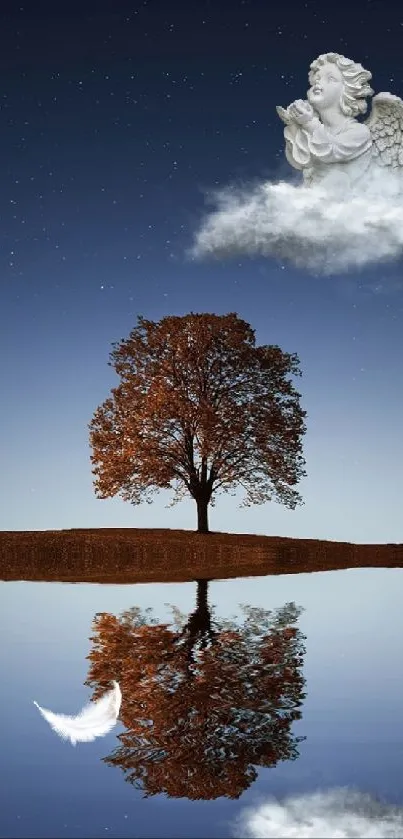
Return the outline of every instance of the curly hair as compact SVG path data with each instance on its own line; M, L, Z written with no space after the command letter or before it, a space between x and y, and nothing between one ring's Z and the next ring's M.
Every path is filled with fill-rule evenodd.
M367 109L367 105L366 98L370 97L375 93L368 83L372 77L371 72L365 70L361 64L349 59L342 55L335 53L327 53L321 55L310 64L309 83L313 86L316 71L327 63L334 63L338 68L342 75L344 86L340 101L340 106L344 115L355 117L366 113Z

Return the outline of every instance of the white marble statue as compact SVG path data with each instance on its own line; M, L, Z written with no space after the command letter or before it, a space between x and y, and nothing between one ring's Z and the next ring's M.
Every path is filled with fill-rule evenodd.
M277 106L277 112L285 125L286 157L291 166L302 171L304 183L309 185L321 183L348 189L365 180L365 176L376 167L386 167L390 170L403 169L403 100L389 93L379 93L373 98L370 117L363 123L356 119L367 112L367 99L374 95L369 83L373 75L359 64L336 53L326 53L318 57L310 66L309 81L311 86L307 93L307 100L296 100L287 109Z

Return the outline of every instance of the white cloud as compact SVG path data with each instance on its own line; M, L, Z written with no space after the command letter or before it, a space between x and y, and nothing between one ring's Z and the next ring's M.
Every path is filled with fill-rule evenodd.
M289 261L302 268L325 274L341 273L350 269L397 259L403 254L403 177L384 170L375 171L363 189L348 193L336 184L313 186L296 185L287 181L264 182L257 186L228 188L211 194L209 201L215 205L205 216L196 234L190 254L195 258L213 256L221 258L243 255L274 257Z
M365 839L387 839L391 837L403 837L403 808L380 803L369 795L344 788L336 788L332 790L286 798L280 802L273 799L255 809L249 808L242 811L234 835L259 839L271 839L271 837L297 837L301 839L342 839L349 837L361 837Z

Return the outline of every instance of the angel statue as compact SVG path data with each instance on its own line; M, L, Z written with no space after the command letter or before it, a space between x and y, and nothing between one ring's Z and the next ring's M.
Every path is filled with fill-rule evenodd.
M302 170L304 183L308 185L322 183L348 188L355 185L376 168L383 167L403 173L403 102L399 97L389 93L380 93L373 97L370 117L363 123L356 119L367 112L367 101L374 93L369 83L373 75L360 64L336 53L321 54L310 66L309 81L311 86L307 93L307 100L296 100L287 109L277 106L277 113L285 124L286 157L291 166L298 170Z

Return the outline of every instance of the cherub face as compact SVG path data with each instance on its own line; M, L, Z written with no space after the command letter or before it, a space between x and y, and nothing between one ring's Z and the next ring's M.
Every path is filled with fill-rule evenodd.
M342 94L344 85L342 74L338 67L333 63L327 62L315 71L313 83L307 94L308 101L318 111L329 108L339 102Z

